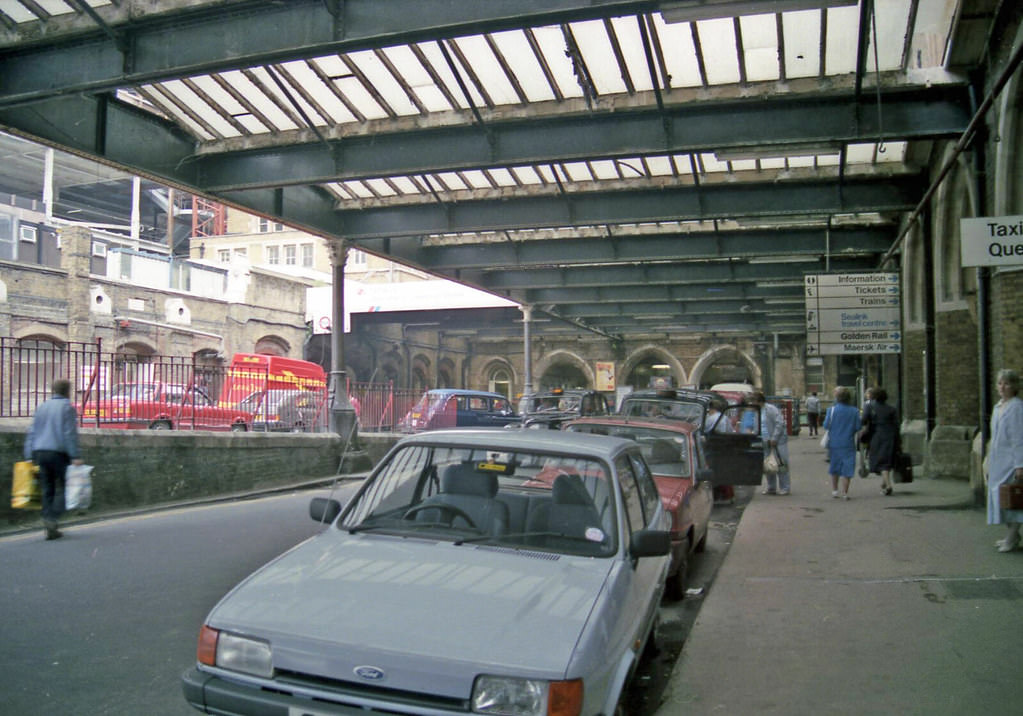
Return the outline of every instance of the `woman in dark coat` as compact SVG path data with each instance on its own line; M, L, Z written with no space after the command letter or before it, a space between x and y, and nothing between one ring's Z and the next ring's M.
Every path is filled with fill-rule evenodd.
M900 435L898 414L895 408L887 404L887 392L879 387L872 390L872 399L867 405L862 418L862 424L870 436L868 452L870 472L881 475L882 479L881 493L885 495L892 495L892 486L891 473L896 463L896 457L900 451Z

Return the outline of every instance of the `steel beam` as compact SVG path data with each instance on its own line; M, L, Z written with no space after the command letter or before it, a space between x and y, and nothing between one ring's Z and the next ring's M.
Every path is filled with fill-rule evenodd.
M320 143L295 144L221 154L205 154L195 159L199 185L206 191L219 192L260 186L321 183L360 178L547 163L600 158L632 158L645 155L727 149L733 151L794 143L876 142L882 132L887 141L946 138L960 135L969 122L969 99L965 87L946 87L884 92L884 127L877 127L878 114L859 107L850 95L785 97L741 102L693 103L658 111L656 107L567 117L536 115L528 121L488 121L487 134L475 127L439 127L398 133L374 132L330 141L331 152Z
M485 2L452 2L448 0L345 0L336 18L322 0L289 0L285 2L217 2L148 15L137 23L128 12L105 17L117 39L96 28L53 38L0 52L0 106L36 101L57 95L104 91L157 81L275 62L521 27L624 15L654 10L658 4L649 0L489 0Z

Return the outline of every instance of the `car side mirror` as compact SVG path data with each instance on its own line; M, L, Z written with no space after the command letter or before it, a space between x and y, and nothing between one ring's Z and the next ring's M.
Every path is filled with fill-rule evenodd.
M339 501L331 498L316 497L311 500L309 508L309 514L312 520L319 523L329 524L333 523L342 510L342 506Z
M661 530L644 530L633 531L630 541L630 557L635 558L663 556L669 554L671 546L670 532Z
M710 482L712 485L714 482L714 471L709 468L699 468L696 472L696 479L698 483L704 481Z

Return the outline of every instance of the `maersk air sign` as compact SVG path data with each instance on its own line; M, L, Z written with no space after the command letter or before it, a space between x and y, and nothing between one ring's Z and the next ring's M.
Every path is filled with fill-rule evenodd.
M1023 265L1023 216L1004 216L961 219L961 265L965 267Z

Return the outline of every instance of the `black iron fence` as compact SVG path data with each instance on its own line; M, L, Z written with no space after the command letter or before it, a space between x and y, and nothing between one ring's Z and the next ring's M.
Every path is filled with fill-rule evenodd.
M0 337L0 417L32 417L37 406L50 396L53 381L64 378L71 383L71 397L83 426L162 429L327 431L329 424L327 390L262 390L255 383L240 402L223 400L229 376L227 367L198 358L155 355L138 356L102 350L102 342L54 344L47 342ZM348 382L348 394L356 410L362 430L391 431L422 395L422 391L396 389L392 383Z

